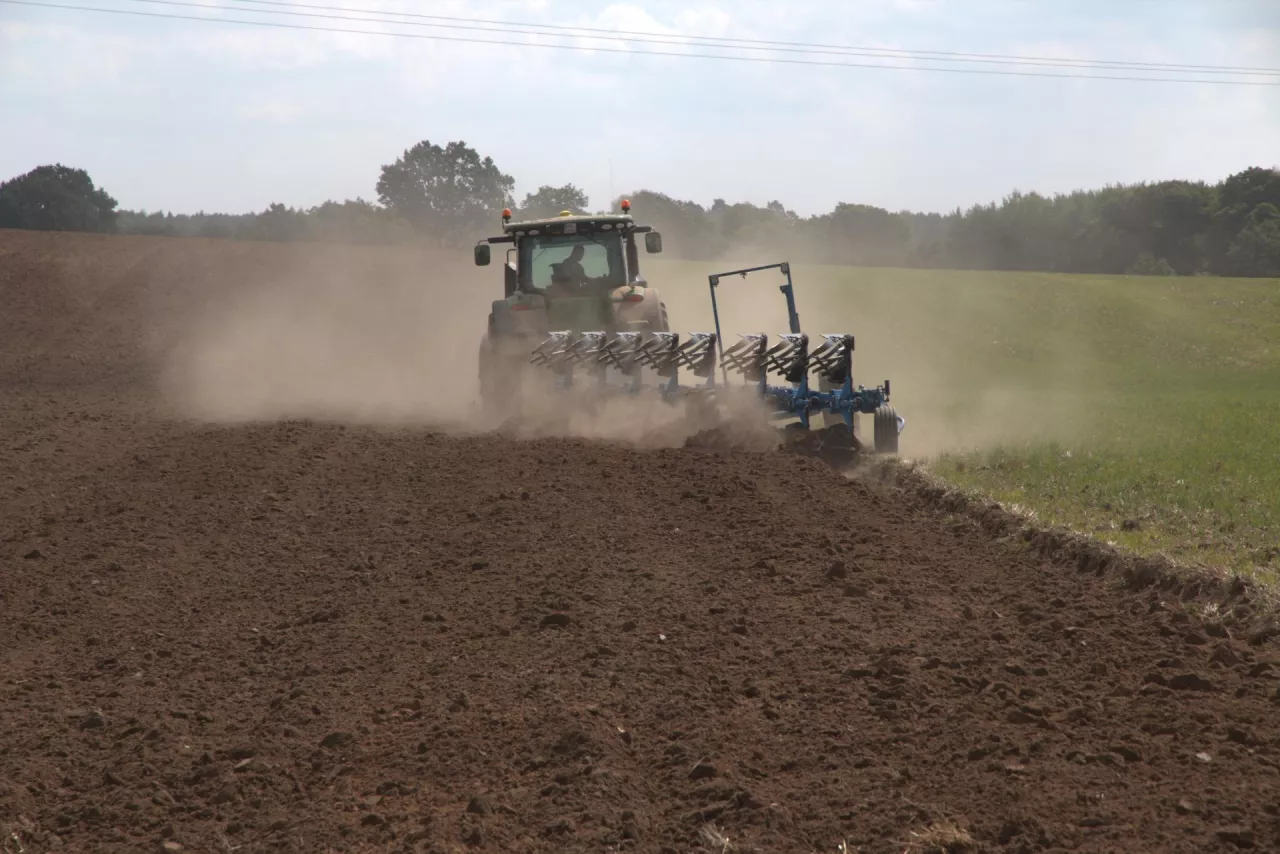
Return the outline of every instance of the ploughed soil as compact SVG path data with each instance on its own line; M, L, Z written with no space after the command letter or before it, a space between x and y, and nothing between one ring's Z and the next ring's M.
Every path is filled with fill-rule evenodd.
M158 319L185 291L311 250L283 247L0 233L0 851L812 852L992 851L1197 852L1280 849L1280 658L1267 640L1236 630L1236 615L1041 560L930 510L907 494L880 491L812 461L774 452L635 448L597 441L450 435L428 424L375 425L296 420L211 423L177 417L158 395L155 361L182 333Z

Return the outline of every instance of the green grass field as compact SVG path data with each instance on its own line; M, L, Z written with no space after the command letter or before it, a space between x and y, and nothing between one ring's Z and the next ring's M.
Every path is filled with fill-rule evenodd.
M857 335L856 378L869 385L891 378L895 404L907 420L901 453L921 459L946 480L1032 512L1045 523L1060 524L1145 553L1163 552L1182 562L1218 566L1269 578L1280 572L1280 280L1132 277L817 267L796 266L794 274L803 327L812 333L850 331ZM735 264L650 263L650 279L661 285L679 330L710 326L706 274ZM785 307L772 278L723 285L721 312L724 332L785 331ZM742 266L783 259L741 258Z

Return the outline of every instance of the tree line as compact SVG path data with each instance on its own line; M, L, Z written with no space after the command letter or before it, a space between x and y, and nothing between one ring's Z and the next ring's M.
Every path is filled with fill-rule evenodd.
M997 202L941 213L893 212L870 205L839 203L830 213L801 217L776 200L763 206L717 199L708 207L644 188L629 195L637 217L663 231L668 254L692 260L710 259L747 248L783 258L833 264L1154 275L1200 275L1280 277L1280 170L1253 166L1215 183L1180 181L1118 185L1051 196L1016 191ZM514 179L461 140L440 145L423 140L381 169L374 202L360 198L299 209L275 202L261 212L180 214L124 210L82 170L59 165L44 166L0 184L0 227L273 241L311 241L370 244L426 244L460 250L497 229L499 211L510 207L518 219L592 211L588 197L574 185L541 187L516 202ZM610 201L607 209L616 211L621 197Z

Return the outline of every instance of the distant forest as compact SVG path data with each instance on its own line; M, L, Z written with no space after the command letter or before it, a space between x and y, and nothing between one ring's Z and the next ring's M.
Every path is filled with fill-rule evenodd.
M1120 185L1050 196L1018 191L997 202L944 213L893 212L868 205L840 203L829 213L802 218L776 201L760 206L717 199L709 207L643 189L629 194L637 219L661 229L667 254L690 260L710 259L748 247L787 259L831 264L1150 275L1206 275L1280 277L1280 169L1253 167L1214 183L1182 181ZM117 209L115 200L82 170L59 165L44 166L0 184L0 227L185 237L371 244L425 244L461 250L497 229L502 208L512 208L517 218L592 211L587 197L573 185L540 188L518 203L513 196L514 179L462 141L439 146L423 140L382 169L374 202L357 199L298 209L277 203L260 212L178 214ZM617 210L621 197L610 201L609 209Z

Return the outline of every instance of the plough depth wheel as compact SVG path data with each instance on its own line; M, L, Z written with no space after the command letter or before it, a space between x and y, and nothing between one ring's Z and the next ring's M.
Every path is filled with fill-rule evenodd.
M895 409L887 404L877 408L874 413L873 430L874 435L873 440L876 453L885 454L898 454L900 422Z

